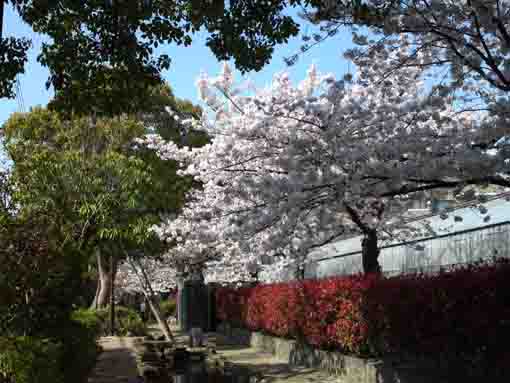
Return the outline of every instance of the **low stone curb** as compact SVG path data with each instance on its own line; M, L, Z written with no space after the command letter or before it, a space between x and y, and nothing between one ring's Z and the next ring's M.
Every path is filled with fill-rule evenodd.
M227 345L245 345L262 352L269 353L276 359L293 367L317 368L340 376L338 381L346 383L449 383L457 380L462 376L462 383L488 381L492 383L506 382L505 378L499 379L498 372L494 372L496 376L486 380L481 372L478 377L468 377L463 366L444 364L440 365L436 362L426 359L420 359L401 356L395 356L378 359L361 358L344 354L340 352L320 350L305 343L290 339L284 339L261 333L233 327L224 323L218 326L217 332L227 338Z

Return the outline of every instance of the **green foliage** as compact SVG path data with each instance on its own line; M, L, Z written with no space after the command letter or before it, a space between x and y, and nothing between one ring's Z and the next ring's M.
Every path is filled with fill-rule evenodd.
M100 335L100 322L97 318L93 319L93 315L86 313L86 310L82 309L71 313L71 320L66 322L57 329L53 335L54 339L58 339L61 345L62 355L60 360L65 382L69 382L87 376L90 369L94 366L98 351L98 347L96 341Z
M0 382L5 383L54 383L74 381L86 376L95 363L98 351L96 340L100 332L100 323L95 313L81 309L73 312L69 319L59 323L59 327L53 329L53 333L44 338L32 336L10 337L0 337Z
M6 221L10 215L12 210L11 202L11 198L12 190L10 181L7 172L0 169L0 226L6 223Z
M164 318L167 318L176 314L176 303L175 299L167 299L160 303L160 309L161 313Z
M8 38L2 39L0 35L0 98L15 98L15 93L14 88L16 81L16 76L24 72L24 66L27 61L27 57L26 53L31 43L25 39Z
M296 36L299 31L299 25L289 16L283 13L288 4L304 3L304 1L292 1L249 2L247 1L231 2L229 9L224 12L221 23L216 22L214 18L209 17L206 26L211 34L207 41L207 45L219 60L225 60L234 59L236 68L244 73L250 70L260 71L269 62L274 52L274 47L278 44L286 43L290 37Z
M71 320L76 323L80 324L89 334L89 338L95 339L100 335L101 331L101 322L96 312L97 311L83 308L75 310L71 313Z
M125 113L131 114L137 112L151 96L153 88L158 86L162 80L157 74L140 74L132 73L127 70L113 69L105 66L101 72L96 74L97 78L87 78L88 73L80 74L76 80L70 77L57 90L54 99L50 102L49 107L56 110L64 111L70 115L78 116L89 115L93 112L100 117L108 117L121 115ZM54 66L50 61L49 66Z
M86 118L69 121L62 120L57 113L42 109L35 109L29 114L14 114L4 126L6 149L14 163L12 177L16 187L15 198L22 207L22 213L37 211L51 212L59 226L69 240L91 247L106 242L113 246L121 241L125 248L156 240L146 229L160 220L158 214L178 209L182 202L190 181L178 182L175 165L165 166L152 152L135 152L132 148L132 140L145 132L141 124L129 119L99 120L94 125Z
M133 140L147 132L143 125L130 118L99 119L95 122L86 117L67 120L57 112L37 107L29 113L14 115L3 125L6 151L14 163L8 180L2 175L0 190L2 201L0 208L0 240L10 245L0 249L1 256L5 256L8 273L0 275L0 326L16 334L36 334L43 329L58 326L74 304L82 302L85 265L96 261L90 257L98 247L103 254L121 259L128 251L135 250L155 256L162 253L166 245L147 229L158 223L163 215L176 212L183 205L185 193L193 186L190 177L177 177L177 164L161 160L151 149L134 150ZM191 113L198 112L191 103L186 103L174 98L167 86L166 92L160 91L160 104L146 114L160 113L166 106L178 107L183 104ZM179 127L167 125L167 132L178 132ZM14 203L17 208L16 218L10 210ZM30 304L25 304L26 296L30 297Z
M147 333L147 327L138 313L134 310L130 308L121 306L115 306L116 329L115 327L116 333L120 336L145 336ZM103 335L110 335L111 331L110 322L110 308L105 308L96 311L97 315L101 323L101 331Z
M259 70L271 59L275 45L283 43L298 33L298 24L283 12L287 5L300 3L294 0L287 1L255 2L239 1L227 3L222 0L206 1L191 0L171 1L147 1L99 0L83 2L72 0L45 1L25 0L12 0L20 15L35 31L49 36L50 41L43 44L39 61L49 69L50 75L46 86L52 86L61 101L76 111L93 112L96 108L114 115L132 111L133 100L144 99L150 87L160 82L161 72L169 68L171 60L167 54L156 54L159 44L191 45L193 33L202 29L208 32L207 44L219 60L234 58L237 67L242 71Z
M12 338L0 337L0 382L5 383L57 383L64 382L62 374L60 370L60 363L62 352L61 345L57 342L52 341L48 339L41 339L29 337L18 337Z
M97 352L95 341L98 335L97 326L92 319L78 313L71 315L73 308L79 301L83 285L81 277L86 264L83 255L70 243L65 243L59 228L51 216L42 212L32 212L26 215L13 215L11 209L0 213L3 219L0 225L0 258L2 262L2 273L0 273L0 335L0 379L1 383L38 382L67 382L86 375L95 360Z
M71 246L66 245L62 246L58 228L50 217L39 213L24 217L13 217L6 215L0 229L0 258L2 262L2 273L0 273L0 333L6 335L40 335L57 328L68 319L68 315L77 299L82 286L80 277L85 265L85 258Z

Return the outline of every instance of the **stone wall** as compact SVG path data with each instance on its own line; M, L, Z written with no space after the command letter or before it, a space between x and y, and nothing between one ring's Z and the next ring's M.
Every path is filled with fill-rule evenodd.
M246 345L274 355L276 359L292 366L300 366L321 368L341 375L340 383L447 383L460 381L464 383L498 382L508 382L508 373L499 371L489 377L487 373L479 372L474 376L466 376L466 369L462 366L440 365L431 361L397 357L378 359L367 359L346 355L339 352L320 350L298 340L284 339L257 332L251 332L245 329L234 328L227 324L220 324L217 328L218 333L222 334L230 344Z
M223 341L225 343L235 345L242 345L251 346L251 339L252 333L248 330L240 328L233 327L227 323L220 323L217 327L217 333L218 333L224 336Z

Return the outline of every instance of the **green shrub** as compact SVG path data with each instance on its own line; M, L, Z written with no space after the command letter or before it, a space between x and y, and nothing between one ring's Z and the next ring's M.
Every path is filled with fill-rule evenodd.
M40 339L32 337L0 337L0 382L5 383L56 383L65 382L60 363L62 359L62 345L54 340L44 339Z
M95 363L98 350L96 343L100 328L100 322L94 311L84 310L76 310L71 315L71 320L61 323L59 329L44 335L48 337L0 337L0 383L55 383L77 381L86 376Z
M147 333L147 327L138 313L133 309L122 306L116 306L115 310L116 326L116 334L120 336L145 336ZM97 310L98 319L99 317L101 324L101 331L103 335L110 335L110 309L108 308Z
M98 347L96 341L100 334L100 321L94 311L90 310L81 309L74 311L71 315L71 320L67 326L62 326L58 337L61 339L63 353L61 361L66 382L76 380L77 377L85 376L95 363L98 351Z
M72 312L71 316L71 320L80 324L85 328L86 328L90 335L95 338L99 337L101 330L101 322L95 310L87 309L79 309Z
M171 316L174 316L176 312L176 303L175 299L169 299L162 302L161 301L160 307L161 313L164 318L167 318Z

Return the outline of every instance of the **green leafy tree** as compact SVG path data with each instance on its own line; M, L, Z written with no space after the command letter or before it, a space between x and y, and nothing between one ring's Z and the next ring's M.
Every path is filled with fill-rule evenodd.
M2 260L2 272L0 276L0 333L4 335L33 335L42 336L50 334L66 321L74 305L78 303L80 292L83 287L81 275L86 265L84 254L69 242L62 241L60 230L52 217L41 212L37 212L25 217L4 216L0 226L0 256Z
M15 205L15 184L6 172L0 172L0 244L0 258L2 262L2 273L0 273L0 334L7 336L49 336L64 323L68 321L69 315L75 304L79 303L80 292L83 288L81 275L87 265L85 254L70 241L66 241L62 236L62 231L51 212L43 211L35 211L30 214L20 214Z
M185 193L192 186L190 178L176 177L177 164L160 160L152 150L144 149L133 150L133 139L149 132L155 131L170 139L179 139L181 130L179 123L169 116L165 109L177 110L182 114L201 113L200 109L187 102L175 98L167 85L162 85L154 90L154 102L137 108L145 107L146 112L140 112L138 117L150 123L151 129L129 117L111 119L99 118L94 124L89 117L67 120L54 111L38 108L27 114L14 114L4 126L6 149L14 164L12 177L17 186L15 197L23 211L53 211L59 226L73 241L77 241L95 256L100 279L96 300L100 306L104 305L109 294L109 282L116 272L108 269L108 263L104 261L114 254L117 258L127 249L142 250L146 253L157 254L162 252L163 244L146 229L159 222L162 216L176 212L183 203ZM187 143L201 146L208 138L200 132L187 132Z
M177 44L186 46L192 43L193 34L202 29L208 32L207 45L219 60L234 59L237 67L242 71L259 70L269 61L277 44L284 43L298 32L298 24L282 12L287 6L298 4L295 0L268 2L214 0L210 1L190 0L167 1L159 0L93 0L89 1L61 0L10 0L21 16L35 31L50 36L50 42L44 44L38 60L49 69L50 75L46 86L51 86L76 108L89 108L90 113L99 102L113 114L128 112L133 99L140 98L152 87L160 82L161 71L169 67L172 58L164 54L156 55L155 50L162 44ZM7 1L0 1L2 5Z
M30 43L27 39L7 38L3 38L3 21L5 5L8 1L0 0L0 98L13 98L15 95L14 88L17 75L24 72L24 66L27 61L26 51L30 47Z
M15 187L14 198L21 207L21 214L49 211L53 214L56 222L68 240L77 242L78 246L87 247L91 253L97 250L104 255L114 253L115 241L128 240L142 232L149 222L136 208L144 198L144 193L152 191L151 182L152 170L149 164L129 150L129 143L133 137L143 134L143 127L134 121L126 120L101 120L92 125L89 120L64 121L54 112L42 109L37 109L28 114L19 114L12 116L5 126L6 149L14 163L12 176ZM103 290L103 300L108 296L107 282Z

